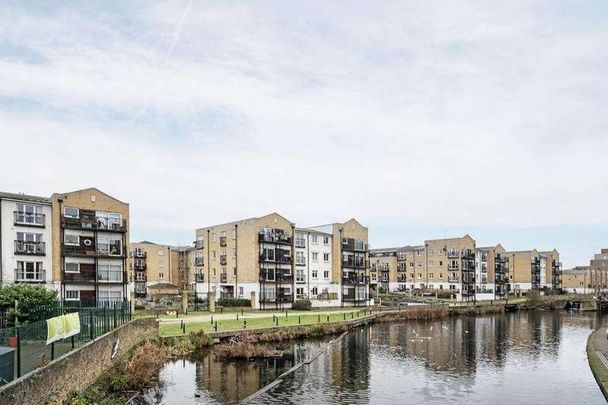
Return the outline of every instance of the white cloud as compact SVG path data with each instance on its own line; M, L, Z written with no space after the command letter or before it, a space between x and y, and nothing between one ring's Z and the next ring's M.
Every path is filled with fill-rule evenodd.
M132 203L135 234L162 237L164 227L188 240L188 232L196 226L278 210L306 225L356 216L371 226L422 224L428 227L524 227L587 224L608 225L608 197L606 116L608 29L597 5L536 2L481 3L477 2L205 2L172 2L53 7L36 11L17 4L0 11L0 36L10 47L10 54L0 45L0 144L6 152L27 148L27 153L3 153L0 165L3 189L43 194L95 184Z

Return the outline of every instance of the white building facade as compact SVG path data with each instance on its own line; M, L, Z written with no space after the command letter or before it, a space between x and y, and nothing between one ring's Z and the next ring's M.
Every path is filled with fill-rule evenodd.
M58 290L59 284L55 285L52 281L52 203L48 198L8 193L0 193L0 284L25 283L43 285L48 288Z

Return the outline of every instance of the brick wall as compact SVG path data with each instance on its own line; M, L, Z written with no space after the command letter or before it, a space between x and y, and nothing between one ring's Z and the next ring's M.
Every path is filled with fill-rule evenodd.
M70 393L84 389L93 382L119 358L127 352L135 345L148 338L154 338L158 336L158 323L156 319L139 319L124 325L51 362L44 367L33 371L14 381L0 388L0 404L24 404L61 403L66 400ZM114 344L118 338L119 348L117 356L112 360L111 356Z

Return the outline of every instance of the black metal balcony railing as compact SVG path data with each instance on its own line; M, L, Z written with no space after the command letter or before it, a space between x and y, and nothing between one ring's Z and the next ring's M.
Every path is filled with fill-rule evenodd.
M354 258L350 257L346 260L342 259L342 267L351 268L359 268L363 269L367 267L367 262L362 258Z
M15 240L15 248L14 253L20 255L41 255L39 256L45 255L45 242L35 242Z
M462 266L462 271L464 272L468 272L475 271L475 263L473 262L463 261Z
M147 273L143 271L136 271L135 273L134 280L137 282L143 282L147 281Z
M369 284L369 278L368 276L358 275L360 276L354 275L350 275L346 276L342 276L342 283L346 285L362 285Z
M259 242L266 243L281 244L292 245L292 237L283 230L274 229L269 231L261 231L258 238Z
M136 258L146 258L147 256L147 252L139 250L134 250L133 253L133 257Z
M263 253L261 254L260 255L260 262L265 263L274 263L287 264L291 264L292 257L289 255L280 255L276 253L272 256Z
M144 261L144 263L139 263L135 262L133 267L135 271L136 270L145 270L147 269L147 265Z
M220 246L223 247L227 246L227 237L225 236L221 236L220 239Z
M268 272L262 272L259 276L259 283L293 283L293 275L285 273L276 272L274 275Z
M459 269L459 265L457 264L449 264L448 266L448 270L451 271L457 271Z
M37 227L45 227L45 214L39 213L28 213L20 211L14 211L14 225L19 225Z
M220 283L227 283L227 274L220 274Z
M194 243L195 250L196 249L204 249L204 241L202 240L196 240Z
M30 283L44 283L46 280L46 273L44 269L31 270L21 269L15 269L15 273L14 280L17 283L23 283L21 282Z
M461 253L461 257L466 260L474 260L475 258L475 253L473 250L469 249L463 249Z
M366 252L368 249L368 244L367 244L362 241L358 241L354 239L350 238L343 238L342 243L342 251L361 252Z
M226 265L227 263L227 255L220 255L220 265Z
M195 257L195 265L198 266L204 266L204 258L202 257Z
M95 268L92 268L83 272L82 268L81 271L77 273L67 272L62 272L62 282L67 283L94 283L96 280Z
M110 221L104 218L100 218L90 215L83 215L79 218L67 217L62 214L61 221L62 228L70 229L93 230L108 232L113 232L126 233L128 228L126 219L119 221Z
M195 278L195 282L200 283L204 282L204 273L196 273L194 274Z

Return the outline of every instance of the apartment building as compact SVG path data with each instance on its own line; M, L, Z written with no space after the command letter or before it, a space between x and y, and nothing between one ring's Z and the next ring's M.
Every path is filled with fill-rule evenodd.
M143 241L131 244L131 251L129 259L129 268L132 272L134 285L134 290L137 297L145 297L149 295L177 295L181 289L181 278L179 269L180 255L180 249L172 246L159 244L148 241Z
M128 225L129 215L129 205L95 188L89 188L66 193L56 193L51 196L52 206L52 218L53 280L61 280L61 299L68 301L79 301L86 305L92 305L122 301L128 298L127 286L129 278L127 260L129 249Z
M562 271L562 286L563 290L569 293L582 294L590 293L594 292L591 279L590 266L577 266L570 269L566 269Z
M227 297L251 298L256 308L289 308L294 299L294 270L295 263L293 259L295 224L277 213L273 213L262 217L253 218L196 229L195 256L196 280L195 287L196 295L201 296L215 291L216 298Z
M476 295L476 299L494 299L503 297L507 295L509 290L508 275L508 269L509 261L504 248L501 244L495 246L483 247L477 248L476 255L475 277L476 283L475 287Z
M532 289L540 290L542 287L542 283L546 278L546 274L541 271L541 254L535 249L523 251L509 251L505 253L509 260L510 265L509 282L512 287L512 291L516 293L526 292Z
M53 251L52 238L52 204L49 198L18 194L0 192L0 284L24 283L44 285L48 288L59 290L59 282L53 279L52 266Z
M476 255L475 240L468 235L462 237L454 238L429 240L425 241L425 250L427 269L427 277L426 286L431 289L446 289L457 295L458 299L467 300L475 299L475 257Z
M540 252L541 262L541 288L560 289L562 286L562 266L559 253L555 248L554 250Z
M396 282L397 278L397 267L398 263L397 256L397 250L401 248L384 248L382 249L374 249L369 252L370 264L370 276L371 274L370 286L372 293L377 291L381 293L399 290Z
M340 282L332 276L333 246L333 235L331 234L307 228L295 228L295 287L296 299L306 298L310 299L314 307L340 306Z
M369 261L369 242L368 229L359 223L356 219L353 218L343 223L335 223L311 227L310 229L332 235L332 280L341 284L340 292L341 306L364 306L370 304L369 284L370 280Z
M608 291L608 249L601 249L600 253L594 254L594 258L590 260L590 282L591 286L596 294L605 293Z

